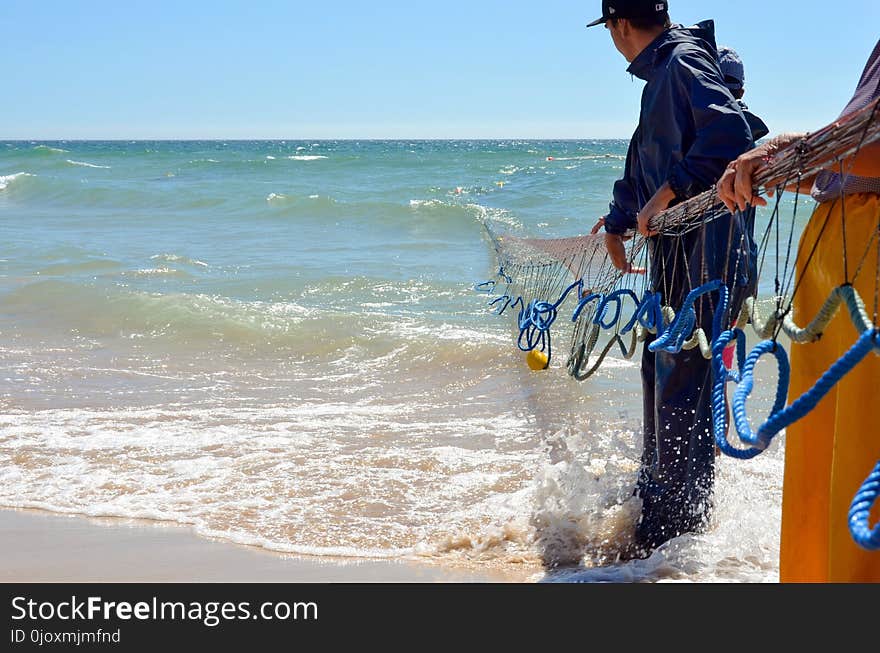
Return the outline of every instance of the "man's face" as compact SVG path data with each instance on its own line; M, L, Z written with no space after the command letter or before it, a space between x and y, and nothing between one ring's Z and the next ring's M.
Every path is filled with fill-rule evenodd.
M617 50L629 61L623 27L625 23L621 20L609 20L605 22L605 28L609 30L613 42Z

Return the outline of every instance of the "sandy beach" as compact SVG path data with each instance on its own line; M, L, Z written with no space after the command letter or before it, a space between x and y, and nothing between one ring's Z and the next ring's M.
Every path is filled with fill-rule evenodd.
M512 582L526 580L529 574L517 575L491 570L477 572L410 562L293 557L251 547L204 539L193 534L188 528L163 522L101 519L28 511L0 511L0 582L313 582L318 583L351 582L365 583L394 582L430 583L437 582Z

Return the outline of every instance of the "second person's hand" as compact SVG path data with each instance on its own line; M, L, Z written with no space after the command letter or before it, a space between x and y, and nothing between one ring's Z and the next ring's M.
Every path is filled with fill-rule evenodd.
M764 145L742 155L737 159L729 164L716 186L719 198L728 210L733 214L736 210L745 211L749 205L754 206L766 206L766 200L754 194L754 176L767 165L767 160L769 149Z
M646 274L646 268L637 267L633 266L631 261L628 260L624 243L624 239L621 235L606 233L605 238L606 248L613 265L625 274Z

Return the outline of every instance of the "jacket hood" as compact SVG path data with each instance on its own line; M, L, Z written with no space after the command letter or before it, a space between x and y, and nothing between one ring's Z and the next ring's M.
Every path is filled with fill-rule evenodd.
M705 20L692 27L686 27L679 25L674 25L662 33L638 55L628 68L628 72L646 81L650 80L655 67L665 54L675 47L681 44L689 44L696 48L704 51L714 59L718 57L717 47L715 37L715 28L713 20Z

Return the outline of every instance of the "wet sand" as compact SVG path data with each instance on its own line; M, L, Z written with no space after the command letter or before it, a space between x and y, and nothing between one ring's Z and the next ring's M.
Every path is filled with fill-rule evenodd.
M393 582L511 582L528 580L529 573L518 576L494 570L461 570L413 561L385 561L289 556L258 548L205 539L196 535L188 527L162 522L102 519L26 510L0 510L0 582L313 582L320 583L347 582L370 583Z

